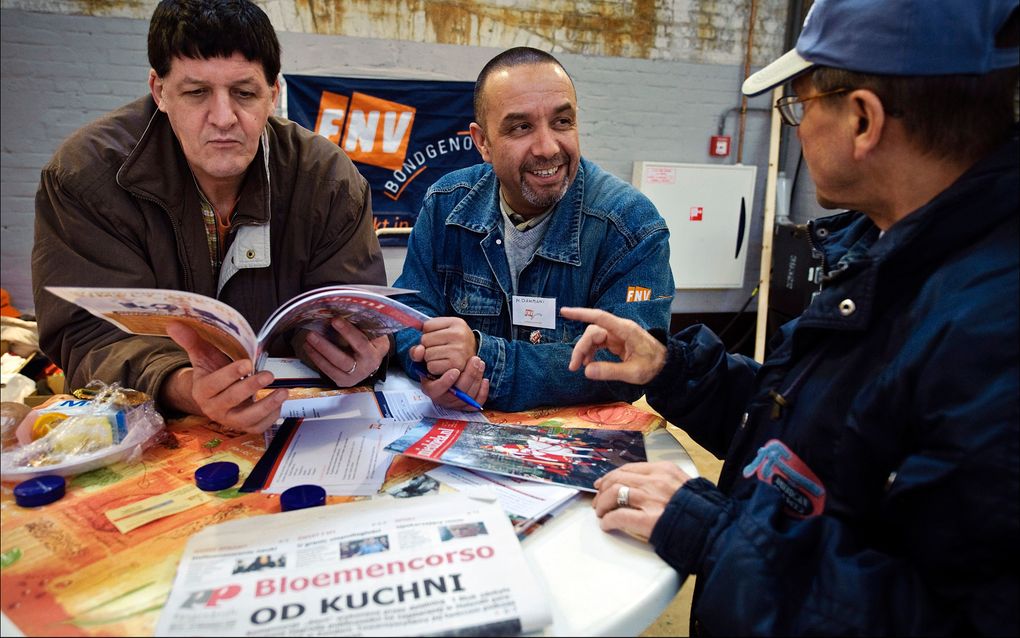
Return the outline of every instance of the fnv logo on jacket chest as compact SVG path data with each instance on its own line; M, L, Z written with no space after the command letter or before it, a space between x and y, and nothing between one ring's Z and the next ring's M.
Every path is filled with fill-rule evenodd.
M645 301L649 301L651 298L651 289L646 287L638 286L628 286L626 297L626 302Z

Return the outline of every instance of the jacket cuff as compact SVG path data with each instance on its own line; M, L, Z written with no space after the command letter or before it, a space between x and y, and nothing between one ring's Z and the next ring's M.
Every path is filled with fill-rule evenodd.
M677 392L677 379L683 379L686 367L688 345L679 338L665 338L665 331L650 331L652 335L665 345L667 349L666 360L661 371L647 384L645 389L650 401L652 396L657 395L674 396Z
M490 379L489 401L499 398L504 387L503 380L506 355L504 341L486 334L476 332L478 343L477 355L485 364L485 376Z
M191 362L188 356L182 352L180 357L166 356L161 368L152 374L151 381L146 387L136 388L149 395L154 402L158 412L167 420L182 418L190 415L168 405L163 404L161 400L163 386L172 374L181 368L191 367ZM143 385L140 378L138 385Z
M703 478L696 478L688 481L673 495L653 529L650 542L658 555L678 572L682 578L697 572L704 556L709 534L724 514L728 500L711 482Z

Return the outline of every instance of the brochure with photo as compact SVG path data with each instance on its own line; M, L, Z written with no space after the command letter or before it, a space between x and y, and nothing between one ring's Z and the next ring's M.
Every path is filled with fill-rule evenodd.
M575 429L534 426L525 427L444 419L425 418L386 448L391 451L444 464L571 486L578 489L595 492L594 481L613 469L627 463L646 460L643 435L639 430Z

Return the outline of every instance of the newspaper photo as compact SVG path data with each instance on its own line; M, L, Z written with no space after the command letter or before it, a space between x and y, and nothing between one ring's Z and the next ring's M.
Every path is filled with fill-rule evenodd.
M456 495L440 495L401 501L372 501L319 507L222 523L205 529L190 538L178 568L174 584L155 631L159 636L295 636L516 635L540 630L551 622L548 597L528 566L507 517L498 504Z

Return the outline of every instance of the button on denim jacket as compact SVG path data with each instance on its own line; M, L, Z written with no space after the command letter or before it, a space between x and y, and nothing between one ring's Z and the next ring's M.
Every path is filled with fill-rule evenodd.
M458 316L481 335L478 355L486 364L485 376L491 380L487 408L513 411L545 406L635 400L643 391L624 383L591 381L567 368L573 345L587 325L557 316L560 306L596 307L635 321L646 329L668 329L674 288L669 262L668 227L651 202L636 189L582 157L575 180L556 207L542 243L519 277L517 295L555 298L557 313L555 329L514 326L511 319L513 287L503 241L503 217L499 207L498 182L490 164L480 164L445 175L429 189L410 238L403 271L394 285L419 291L398 298L432 317ZM408 329L396 334L397 352L404 369L410 376L408 350L420 341L420 332ZM613 358L605 352L599 358Z

